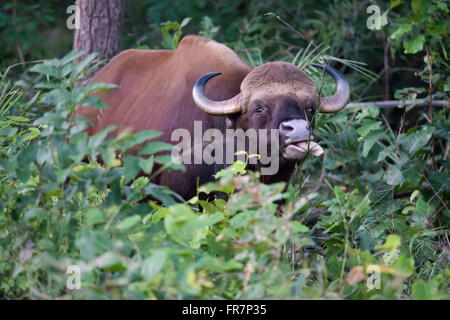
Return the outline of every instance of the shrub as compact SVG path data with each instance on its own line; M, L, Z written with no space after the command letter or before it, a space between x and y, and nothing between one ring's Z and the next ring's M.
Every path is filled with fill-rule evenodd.
M92 66L95 55L90 55L78 65L73 62L80 55L72 53L63 58L47 61L30 69L38 75L30 86L43 91L28 103L3 80L0 95L0 271L2 298L189 299L331 298L336 299L449 298L446 285L450 271L448 267L448 161L444 153L432 153L430 143L443 144L448 140L448 124L444 111L437 113L434 123L416 126L403 133L394 133L376 108L342 112L331 116L321 115L317 120L316 135L328 149L324 159L308 158L302 162L289 184L261 185L256 173L246 172L244 162L238 162L218 173L215 181L199 188L198 192L225 191L229 200L202 201L197 197L183 201L173 191L151 183L157 173L139 178L138 171L151 172L155 163L164 165L161 170L182 170L157 152L170 149L169 145L154 141L161 134L152 130L106 139L111 127L91 137L84 132L88 121L70 116L76 106L87 104L100 108L107 107L101 100L90 95L93 91L106 90L114 86L105 83L83 84L83 79ZM67 268L72 265L79 266L81 275L81 290L67 290ZM125 151L144 142L146 158L129 155ZM96 161L101 155L102 163Z

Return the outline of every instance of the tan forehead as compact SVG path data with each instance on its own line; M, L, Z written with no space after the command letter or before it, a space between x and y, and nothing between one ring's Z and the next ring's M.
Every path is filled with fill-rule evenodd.
M316 99L317 95L315 90L311 90L310 88L306 86L303 88L295 88L298 90L293 90L292 86L280 84L274 84L272 85L265 85L258 88L249 93L249 99L254 100L267 98L273 96L295 96L301 100L308 99Z

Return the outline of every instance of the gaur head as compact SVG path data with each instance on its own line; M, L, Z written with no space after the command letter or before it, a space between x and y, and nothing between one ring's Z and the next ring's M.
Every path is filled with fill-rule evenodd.
M331 98L319 98L311 79L293 64L285 62L269 62L255 68L243 79L240 87L241 92L233 98L222 101L214 101L205 96L204 87L208 80L220 74L216 72L204 75L197 81L193 89L193 98L198 107L209 114L218 115L227 115L228 127L247 129L279 129L279 138L280 154L284 161L301 159L306 152L309 140L309 151L315 155L320 155L323 151L319 145L313 141L312 129L314 125L313 117L316 111L326 113L332 113L337 112L344 108L349 99L350 91L349 84L342 74L331 67L313 63L315 67L324 68L334 79L336 83L336 92Z

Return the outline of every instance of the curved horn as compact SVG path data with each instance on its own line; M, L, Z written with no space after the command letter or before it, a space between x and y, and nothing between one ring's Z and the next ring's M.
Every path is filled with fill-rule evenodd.
M215 101L211 100L205 96L204 91L204 87L207 82L212 78L222 73L218 72L212 72L204 75L198 79L193 88L192 94L195 104L202 110L209 114L216 115L224 115L236 113L241 111L240 103L240 93L231 99L220 101Z
M348 82L344 76L340 72L333 68L328 66L320 65L322 64L313 63L312 66L317 67L322 69L325 67L326 72L334 78L336 85L336 93L332 97L328 98L321 98L320 108L320 112L325 113L334 113L339 111L344 108L348 101L350 96L350 87Z

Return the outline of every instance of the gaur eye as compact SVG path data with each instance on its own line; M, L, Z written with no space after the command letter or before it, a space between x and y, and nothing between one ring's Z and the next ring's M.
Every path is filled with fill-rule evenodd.
M316 109L312 106L308 108L308 112L312 114L314 114L315 110Z
M254 112L257 113L262 113L264 109L262 108L264 107L258 106L255 110Z

